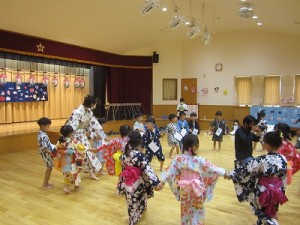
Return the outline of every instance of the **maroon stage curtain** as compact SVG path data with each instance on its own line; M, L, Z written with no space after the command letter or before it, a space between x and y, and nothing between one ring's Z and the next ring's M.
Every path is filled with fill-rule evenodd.
M109 73L107 79L107 86L108 102L113 103L136 103L141 102L146 114L152 113L152 87L153 89L152 80L152 69L138 69L116 68L110 68Z

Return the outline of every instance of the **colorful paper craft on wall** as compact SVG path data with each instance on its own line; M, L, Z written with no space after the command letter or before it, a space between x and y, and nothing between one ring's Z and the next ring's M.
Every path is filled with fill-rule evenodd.
M27 82L22 83L18 85L14 82L7 82L5 86L0 86L0 102L29 102L44 101L48 101L48 96L47 87L44 86L43 83L36 83L32 86Z
M266 115L265 120L266 120L268 125L275 125L278 123L285 123L292 127L300 128L300 108L290 107L267 107L253 106L250 108L250 112L255 118L257 117L257 113L261 110L265 110Z

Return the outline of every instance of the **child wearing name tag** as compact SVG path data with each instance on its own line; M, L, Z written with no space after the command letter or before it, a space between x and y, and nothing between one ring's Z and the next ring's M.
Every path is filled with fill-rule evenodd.
M152 118L148 118L146 121L147 130L145 134L142 138L143 138L143 142L142 147L146 148L146 154L145 154L149 161L150 163L152 160L153 156L156 156L158 160L160 163L160 172L161 170L162 172L165 159L165 158L162 151L162 147L159 139L161 136L159 129L157 128L155 124L155 120Z
M216 142L218 142L218 150L222 149L221 148L221 143L223 140L223 135L225 131L226 127L226 123L224 119L222 119L222 113L221 111L217 111L215 114L215 118L213 122L210 124L213 134L212 140L213 142L213 148L215 151L216 147Z
M190 121L188 122L189 128L190 129L192 134L196 135L200 134L200 128L199 123L197 119L197 114L194 112L193 111L190 115Z
M176 153L178 156L179 152L179 142L181 141L182 137L180 134L180 130L177 124L177 116L174 114L170 114L169 117L170 122L167 126L164 132L168 134L167 138L168 142L168 144L171 148L169 154L169 158L172 158L172 154L175 148L176 148Z

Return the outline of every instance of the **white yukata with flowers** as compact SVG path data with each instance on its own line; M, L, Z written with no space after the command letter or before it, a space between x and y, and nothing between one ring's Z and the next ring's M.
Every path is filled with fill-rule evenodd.
M102 130L102 127L95 117L91 109L87 108L82 105L81 104L78 108L73 111L69 119L67 120L66 125L70 125L72 126L74 131L73 135L73 139L78 141L78 142L83 144L86 148L87 150L91 148L91 147L90 143L86 134L89 133L92 140L93 138L93 140L98 136L97 132L98 130ZM102 168L98 166L101 165L100 161L98 160L94 153L89 152L87 153L87 157L85 160L90 171L92 169L95 171L93 172L97 172Z

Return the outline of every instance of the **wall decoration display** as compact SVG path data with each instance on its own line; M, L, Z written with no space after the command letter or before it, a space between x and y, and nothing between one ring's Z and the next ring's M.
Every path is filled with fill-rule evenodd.
M35 83L32 87L28 82L24 82L19 85L18 85L14 82L7 82L5 86L0 86L0 102L29 102L44 101L48 101L48 96L47 87L45 87L43 83Z
M250 109L250 114L257 118L257 113L261 110L265 110L266 115L265 120L267 121L268 125L275 125L278 123L285 123L292 127L296 128L300 128L300 108L290 107L268 107L256 106L252 106Z
M186 118L190 118L190 114L193 112L194 114L195 112L197 116L196 116L198 119L198 105L187 105L188 111L186 113Z
M205 97L207 97L208 93L208 88L203 88L202 90L201 88L200 95L200 96Z

